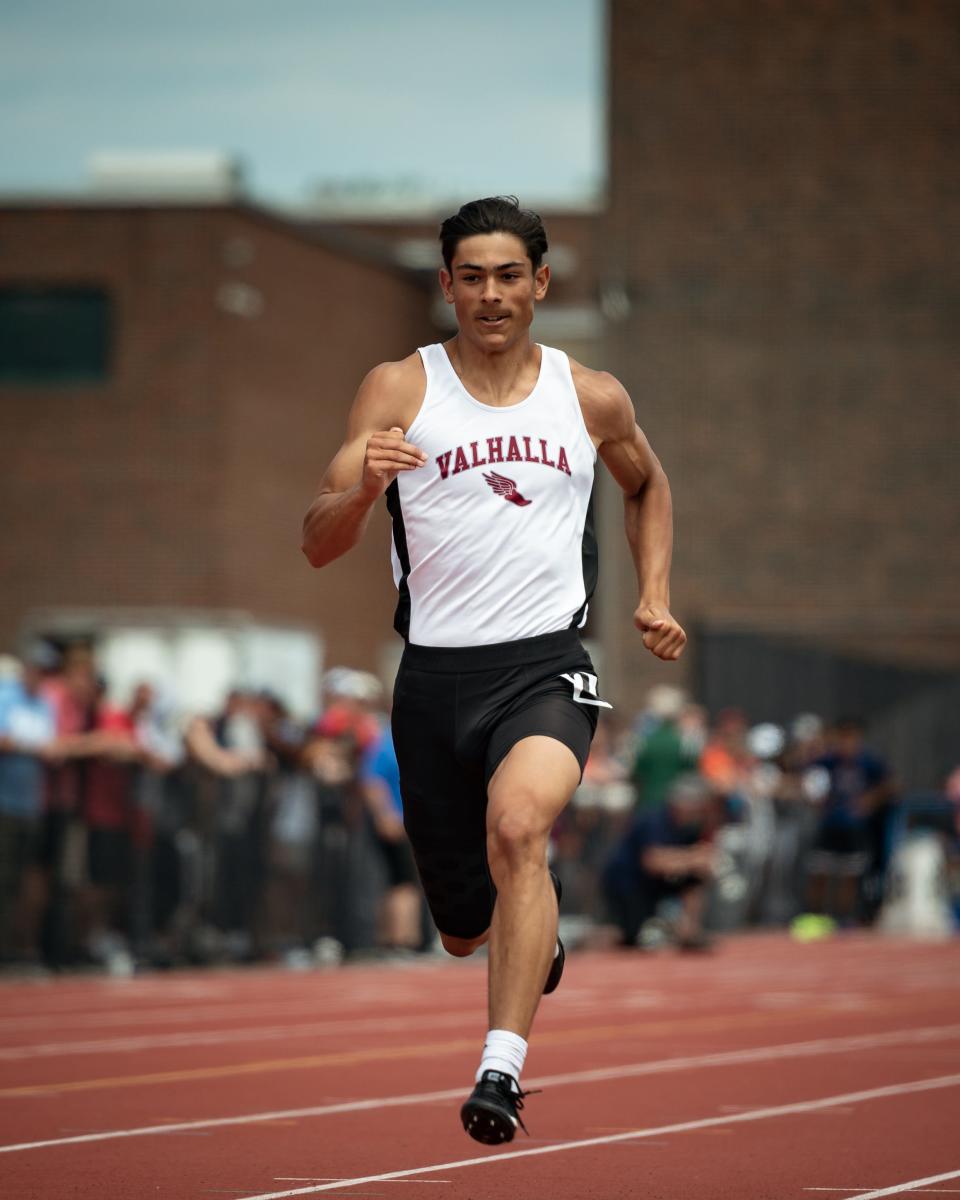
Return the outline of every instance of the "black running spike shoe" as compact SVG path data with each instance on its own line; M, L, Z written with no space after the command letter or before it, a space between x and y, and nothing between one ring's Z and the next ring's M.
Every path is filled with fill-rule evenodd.
M565 963L565 950L562 942L558 936L556 954L552 961L543 990L543 994L550 994L556 989L560 982ZM562 885L557 875L551 870L549 874L557 897L558 907L562 894Z
M494 1070L486 1070L461 1109L461 1118L465 1131L474 1139L484 1144L497 1145L513 1140L518 1125L527 1132L519 1113L523 1106L524 1097L529 1093L520 1090L517 1081L510 1075Z

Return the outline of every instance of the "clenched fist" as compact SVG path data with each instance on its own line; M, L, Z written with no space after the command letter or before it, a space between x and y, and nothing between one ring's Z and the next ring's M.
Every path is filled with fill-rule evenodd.
M644 646L659 658L669 661L679 659L687 640L686 633L664 605L642 601L634 613L634 623L641 632Z
M374 496L382 494L389 486L401 471L413 470L423 466L427 460L427 455L414 445L405 441L402 428L393 427L389 430L375 433L368 439L365 450L362 472L362 487L365 492Z

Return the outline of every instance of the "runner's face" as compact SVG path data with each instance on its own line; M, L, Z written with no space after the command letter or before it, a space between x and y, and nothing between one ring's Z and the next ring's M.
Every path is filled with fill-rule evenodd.
M450 271L441 269L440 282L446 301L454 306L460 334L488 352L499 352L526 336L533 319L535 303L545 296L550 277L549 266L541 266L535 273L522 240L515 235L499 232L474 236L460 240L453 257Z

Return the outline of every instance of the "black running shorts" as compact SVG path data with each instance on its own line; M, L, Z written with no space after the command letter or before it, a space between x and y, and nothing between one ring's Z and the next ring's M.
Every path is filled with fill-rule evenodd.
M432 916L440 932L465 939L476 938L489 927L496 895L487 866L485 821L488 783L502 759L519 740L536 734L551 737L571 748L583 771L601 707L610 707L598 698L594 668L575 630L564 631L508 643L464 648L434 648L406 645L395 685L392 724L399 766L404 820Z
M399 886L416 884L417 875L412 854L407 839L391 840L374 833L373 840L382 860L386 873L386 885L389 890Z

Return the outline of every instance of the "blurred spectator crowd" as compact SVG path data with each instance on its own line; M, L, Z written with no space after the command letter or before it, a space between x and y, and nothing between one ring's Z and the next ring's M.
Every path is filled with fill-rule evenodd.
M324 708L316 718L298 722L270 692L236 689L217 714L184 716L157 689L143 682L124 706L114 705L89 649L78 645L61 654L43 642L20 659L0 657L0 964L56 969L94 966L122 975L141 967L266 960L303 968L365 954L409 957L436 944L403 830L398 774L382 686L373 675L338 667L324 677ZM851 717L828 726L814 714L801 714L785 729L770 723L751 725L739 710L709 715L676 688L656 687L635 719L603 718L579 791L555 828L551 858L563 884L563 919L582 940L651 948L667 944L693 950L708 948L715 932L759 926L791 926L798 937L820 936L836 927L879 924L900 932L950 933L960 886L960 768L934 794L904 795L880 753L866 745L862 724Z

